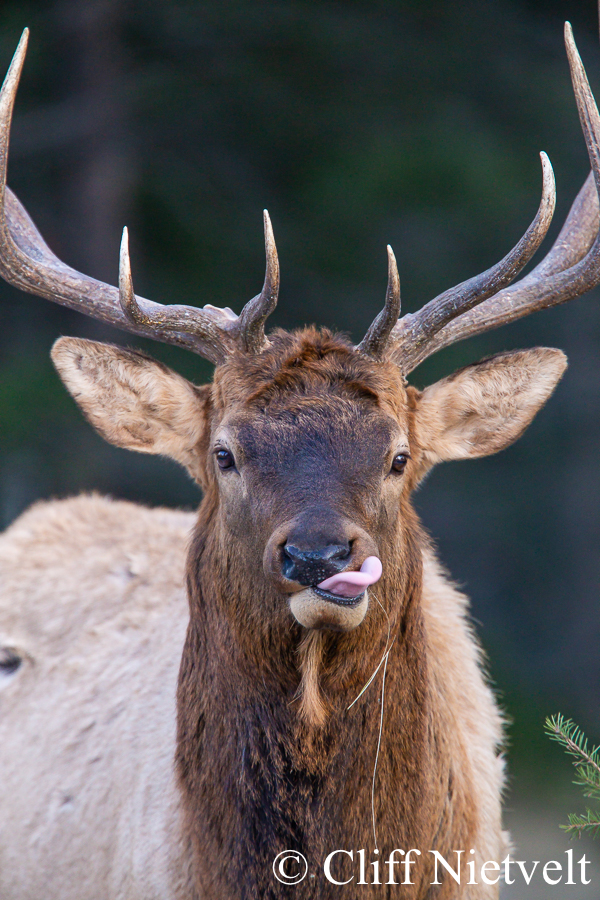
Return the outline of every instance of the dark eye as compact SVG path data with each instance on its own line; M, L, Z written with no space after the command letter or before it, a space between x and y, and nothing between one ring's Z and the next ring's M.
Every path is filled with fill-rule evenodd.
M400 453L395 456L392 465L392 471L397 472L402 472L407 464L409 458L406 454Z
M20 656L11 648L6 647L4 648L0 648L0 674L5 675L9 675L16 671L20 667L22 660Z
M230 451L223 448L219 448L221 449L216 450L215 454L219 468L223 470L229 469L234 467L235 463L233 456Z

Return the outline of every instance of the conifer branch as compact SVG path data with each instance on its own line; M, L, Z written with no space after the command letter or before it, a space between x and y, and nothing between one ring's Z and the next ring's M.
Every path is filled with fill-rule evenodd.
M573 759L573 763L577 776L573 783L584 788L584 796L600 801L600 745L589 750L587 738L583 732L573 721L560 714L546 718L545 729L552 740L558 742ZM589 833L594 837L600 834L600 812L594 812L588 808L585 815L569 814L569 825L561 825L561 828L571 835L580 837L584 833Z

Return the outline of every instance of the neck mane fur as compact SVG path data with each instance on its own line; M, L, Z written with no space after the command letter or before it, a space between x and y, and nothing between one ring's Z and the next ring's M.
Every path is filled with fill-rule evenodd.
M428 676L427 640L421 611L423 538L415 514L400 559L382 551L385 575L371 596L370 609L364 624L349 634L309 632L291 621L287 608L272 626L238 618L240 606L252 610L262 601L256 589L232 600L232 592L242 590L210 546L210 504L205 500L188 559L188 586L191 615L179 678L177 764L199 896L208 891L222 898L278 898L271 866L277 852L295 848L320 865L332 849L374 850L374 826L381 854L397 847L443 847L448 817L447 799L453 780L436 737L436 707ZM370 805L381 720L383 667L358 701L349 709L389 649L381 746L374 785L374 816ZM297 897L328 897L335 886L308 882L295 887Z

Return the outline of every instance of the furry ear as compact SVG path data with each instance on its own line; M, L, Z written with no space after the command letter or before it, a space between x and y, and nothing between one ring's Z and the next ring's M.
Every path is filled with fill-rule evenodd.
M200 464L197 447L205 431L205 407L209 387L198 388L165 366L142 353L84 339L61 338L54 343L51 354L52 360L69 392L80 406L88 420L106 440L117 446L145 453L169 456L184 466L196 480L200 480Z
M529 350L503 353L466 367L425 389L420 397L416 414L419 440L423 449L425 470L440 461L475 458L492 454L507 447L519 437L551 394L566 368L566 356L558 349L536 348Z

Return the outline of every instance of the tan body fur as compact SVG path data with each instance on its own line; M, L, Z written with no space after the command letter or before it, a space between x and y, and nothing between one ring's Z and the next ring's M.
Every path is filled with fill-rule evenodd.
M186 543L194 515L161 509L151 510L94 496L34 506L0 537L0 645L14 648L25 661L15 673L0 679L0 894L3 900L168 900L190 896L176 887L185 873L178 850L177 797L173 774L176 678L188 618L183 576Z
M191 896L178 814L179 797L173 773L175 742L175 686L188 615L183 584L185 550L195 515L160 509L153 510L96 497L35 505L0 538L0 645L14 647L25 659L20 669L0 683L0 896L5 900L181 900ZM473 778L478 807L473 812L479 860L501 860L506 851L500 833L499 797L503 781L503 763L494 750L501 739L501 718L479 668L479 653L466 617L466 600L445 578L429 551L424 560L423 610L431 663L429 675L445 724L446 751L460 780ZM461 897L480 900L497 897L497 887L466 888ZM373 715L377 715L380 681L369 687ZM383 744L402 738L384 730ZM393 792L394 785L378 784L378 791Z

